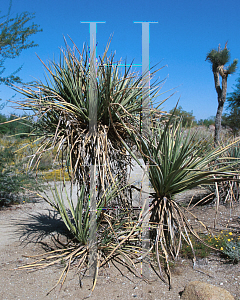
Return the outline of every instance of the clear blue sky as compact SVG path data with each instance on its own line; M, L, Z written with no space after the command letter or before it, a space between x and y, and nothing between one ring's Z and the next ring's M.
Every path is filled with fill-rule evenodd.
M101 55L109 37L113 32L113 39L109 50L116 51L116 58L127 58L128 64L134 59L135 64L141 64L141 24L134 24L133 21L158 21L158 24L150 24L150 62L152 66L159 62L161 66L168 65L157 74L161 79L168 78L161 91L166 91L176 86L177 93L164 104L165 111L173 108L180 97L180 104L184 110L192 111L197 119L209 117L216 114L217 104L217 98L210 63L205 61L207 52L213 48L217 48L219 43L224 47L226 40L231 53L231 61L235 58L240 58L240 0L164 0L140 0L120 1L111 0L13 0L11 13L12 17L21 12L26 11L37 14L33 22L39 24L43 31L33 36L33 40L40 46L23 51L19 58L6 61L6 75L23 64L23 70L18 74L24 81L30 81L34 78L44 80L44 69L36 54L45 62L53 57L58 58L59 52L59 47L64 46L63 36L70 36L80 49L85 41L89 44L89 25L79 23L83 21L105 21L106 23L97 25L97 38L98 46L97 53ZM0 98L7 100L13 93L10 89L0 85ZM231 92L240 71L240 66L236 73L228 78L228 92ZM1 0L0 8L1 15L7 12L9 4L8 0ZM13 111L8 104L1 112L7 114ZM15 99L21 97L16 94Z

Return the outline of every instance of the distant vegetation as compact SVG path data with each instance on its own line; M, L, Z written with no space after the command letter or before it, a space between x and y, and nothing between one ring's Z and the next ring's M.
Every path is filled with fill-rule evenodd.
M210 118L205 119L201 119L197 121L194 115L193 116L193 111L189 112L185 111L181 106L176 107L178 108L172 109L168 112L180 118L181 118L183 127L187 127L199 125L203 125L208 127L215 124L215 117L213 116L208 117Z
M210 125L214 125L215 123L215 118L216 117L212 116L206 119L202 119L198 120L197 124L199 125L203 125L209 127Z
M240 129L240 77L236 80L238 84L235 84L233 93L232 91L227 98L227 113L223 114L222 120L222 124L231 128L233 135L236 136Z
M4 114L0 114L0 136L7 135L13 135L16 137L24 138L25 137L30 133L32 129L32 125L31 118L30 118L26 116L25 115L26 119L16 120L20 118L19 117L14 115L6 116ZM15 120L17 121L12 121Z
M194 115L193 117L193 111L189 112L185 111L181 106L177 106L179 107L170 110L169 113L179 117L181 118L183 127L189 127L191 125L196 125L197 123L195 117Z
M229 100L227 113L222 114L222 127L229 129L231 134L235 137L238 135L240 128L240 93L240 79L239 77L238 91L233 93L234 94L236 99L234 103L233 96L232 96L227 99L231 99ZM193 116L193 111L189 112L185 111L181 106L178 107L170 110L169 113L181 118L183 126L183 127L187 127L200 125L208 127L211 125L215 125L215 116L211 116L206 119L201 119L197 121L194 115ZM237 101L237 97L239 98Z
M27 140L28 139L11 139L4 137L0 139L0 207L10 205L16 203L21 203L26 200L27 190L28 189L32 191L41 189L40 182L40 178L38 175L38 184L36 180L35 172L30 172L27 167L27 151L15 152L20 148L24 146Z

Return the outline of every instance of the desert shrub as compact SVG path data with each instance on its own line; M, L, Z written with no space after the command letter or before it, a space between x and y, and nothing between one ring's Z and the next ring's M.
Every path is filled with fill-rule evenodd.
M27 137L31 132L34 126L34 124L32 116L22 115L23 116L18 116L11 114L10 116L6 116L2 114L0 114L0 136L9 135L14 136L16 140L16 138L21 138L23 139Z
M40 171L46 171L51 169L55 166L53 166L53 162L52 153L50 152L46 152L48 153L44 153L39 161L38 162L36 158L32 161L32 165L36 167L34 168Z
M5 141L1 143L0 152L0 206L7 205L15 203L20 203L26 200L27 194L27 190L35 191L42 190L41 183L40 185L41 179L40 177L37 184L34 174L25 170L24 165L24 160L20 160L16 153L18 143L16 141L8 142Z
M169 111L170 114L179 117L181 119L183 126L184 127L188 127L192 125L196 125L197 123L195 117L194 115L193 117L193 111L189 112L185 111L181 106L178 106L178 107Z
M223 232L220 237L220 240L222 240L222 244L223 244L220 248L220 249L225 257L227 257L228 260L233 263L238 263L240 260L240 236L237 237L236 235L234 236L231 231L225 234Z
M64 169L60 168L58 169L50 170L41 172L41 176L42 175L44 180L48 182L55 181L61 181L65 180L66 181L70 181L70 178L68 173L67 170L64 172Z
M201 240L205 243L203 243L196 239L192 239L192 244L194 248L196 257L203 258L208 257L213 251L217 251L226 259L232 263L238 263L240 259L240 237L230 231L224 231L226 232L221 231L221 233L214 235L210 233L206 234L200 234ZM189 244L183 241L183 243L180 254L183 257L189 258L193 258L192 250Z
M228 176L227 180L223 181L219 183L209 187L209 189L217 195L216 200L218 202L227 203L232 205L233 202L239 201L240 190L240 186L239 182L240 178L239 176L240 166L240 142L235 139L228 139L223 143L223 147L229 145L226 151L219 155L219 161L226 166L231 166L228 168L234 172L234 174ZM214 164L213 167L214 170Z

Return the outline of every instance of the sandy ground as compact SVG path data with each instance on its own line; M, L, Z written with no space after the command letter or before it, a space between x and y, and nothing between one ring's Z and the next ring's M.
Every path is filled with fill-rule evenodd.
M94 292L90 295L92 279L86 276L82 282L82 287L80 287L79 278L74 269L70 272L67 280L62 289L56 288L47 297L47 293L56 283L64 266L60 265L33 272L16 269L33 260L23 255L34 255L44 253L42 242L48 242L51 236L57 232L64 233L65 227L59 217L45 201L41 200L35 203L26 203L22 205L17 205L0 211L0 230L1 234L0 243L0 300L17 299L21 300L30 299L84 299L89 296L89 299L113 300L122 299L147 299L151 300L158 299L181 299L179 294L190 281L197 280L210 283L227 289L236 299L240 299L240 265L228 264L216 255L210 257L194 269L192 261L187 259L179 259L174 265L172 272L172 289L168 291L168 286L161 281L152 270L149 270L151 283L145 283L141 277L136 277L127 269L117 264L100 269L98 281ZM220 206L218 222L218 229L227 227L240 235L240 207L237 203L231 211L223 205ZM193 212L198 213L200 219L206 222L209 226L213 226L214 207L204 206L194 208ZM133 176L132 180L138 178Z

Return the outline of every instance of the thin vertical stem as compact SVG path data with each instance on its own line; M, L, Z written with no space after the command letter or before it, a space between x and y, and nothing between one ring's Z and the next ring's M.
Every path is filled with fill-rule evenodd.
M150 111L149 107L150 101L150 79L149 56L149 24L154 22L133 22L142 24L142 70L143 84L142 103L141 126L141 134L149 137L151 133L150 128ZM149 266L149 257L145 254L149 251L150 247L149 221L149 214L147 213L149 210L149 197L150 193L149 178L149 165L147 162L145 170L147 177L147 183L142 184L143 191L147 193L147 198L142 196L142 200L141 207L142 205L143 214L145 217L142 223L142 257L145 257L145 259L142 263L142 274L146 277L150 277Z
M90 214L89 239L89 275L95 278L97 267L97 223L96 217L97 213L96 192L96 160L97 134L97 85L95 65L96 61L96 23L90 23L90 76L89 103L89 131L91 138L91 146L92 150L91 155L92 155L90 165L90 184L89 207Z

